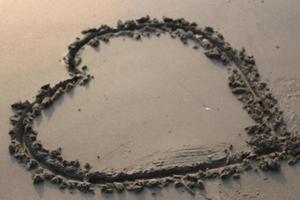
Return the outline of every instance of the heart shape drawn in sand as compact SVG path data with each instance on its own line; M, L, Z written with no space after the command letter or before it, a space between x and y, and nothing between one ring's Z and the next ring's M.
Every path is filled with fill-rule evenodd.
M276 100L270 92L266 84L261 81L253 56L247 56L244 49L240 51L233 49L229 43L225 42L223 36L211 27L199 28L196 23L191 23L182 18L176 19L165 17L160 21L147 16L124 22L119 21L116 28L103 25L99 28L94 28L82 31L83 37L69 45L68 55L64 58L70 78L61 81L53 86L48 84L41 87L33 102L25 101L12 104L14 114L10 119L13 128L9 133L11 137L11 141L8 152L29 170L33 172L33 182L36 184L48 181L54 184L58 184L61 189L78 189L83 192L93 192L94 185L99 184L103 192L109 193L114 191L121 192L125 190L138 192L147 187L165 186L172 184L177 187L183 187L194 196L196 188L203 189L205 179L218 177L225 179L230 177L239 178L239 174L256 166L263 170L279 170L281 161L288 160L291 165L299 160L299 152L300 140L298 134L288 132L282 113L279 109ZM207 57L220 62L229 69L229 86L232 92L243 105L243 108L253 120L255 124L245 128L246 133L252 137L248 142L249 149L237 153L230 147L227 151L226 156L220 159L201 161L190 164L157 167L149 169L139 169L127 171L92 171L88 163L82 167L78 160L70 161L63 158L60 150L47 150L37 139L37 133L33 128L34 119L40 115L42 110L52 106L55 101L78 86L87 84L94 77L88 73L85 66L79 69L81 60L80 53L85 44L97 48L100 42L105 42L114 37L124 36L139 40L143 37L154 35L158 36L164 32L174 38L178 38L185 44L189 41L196 43L195 48L203 47Z

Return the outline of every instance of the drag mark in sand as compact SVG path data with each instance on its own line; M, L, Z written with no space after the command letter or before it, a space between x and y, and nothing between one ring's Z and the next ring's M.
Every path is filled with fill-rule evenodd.
M77 189L83 192L94 192L95 185L99 186L104 193L129 191L140 192L143 188L164 187L171 185L178 187L183 187L194 196L197 190L202 190L206 179L213 178L227 179L231 177L238 179L243 172L251 169L272 170L276 171L280 169L280 162L287 160L291 165L297 163L300 158L300 136L295 132L289 132L277 102L271 93L266 83L262 82L253 56L246 55L245 49L238 51L231 47L221 34L210 27L200 28L195 22L191 23L182 18L176 19L165 17L160 21L147 16L134 20L130 20L125 22L119 21L116 27L110 27L106 25L82 31L83 37L78 39L68 47L68 55L64 58L70 78L61 81L53 86L47 84L41 87L33 102L25 101L12 104L14 114L10 119L13 128L9 133L11 137L11 143L9 147L10 154L29 170L33 172L33 182L37 184L47 181L59 185L59 189ZM166 159L167 165L157 165L150 168L124 169L119 171L115 170L93 171L89 163L83 165L77 160L69 161L62 157L61 148L54 150L46 149L37 138L38 134L33 128L34 119L40 115L42 110L49 108L62 96L79 86L88 84L94 78L88 71L88 66L78 67L81 63L80 53L85 44L97 48L102 42L106 43L111 39L117 37L129 37L139 41L144 37L154 36L158 37L162 34L168 34L173 38L178 38L185 44L193 41L195 50L202 47L206 56L217 62L222 63L229 73L229 86L232 92L243 105L243 108L253 120L255 125L245 128L246 133L251 136L248 149L237 153L231 144L214 156L210 156L205 160L195 160L188 162L184 158L190 159L184 154L202 154L196 149L186 149L178 154L178 161L176 158Z

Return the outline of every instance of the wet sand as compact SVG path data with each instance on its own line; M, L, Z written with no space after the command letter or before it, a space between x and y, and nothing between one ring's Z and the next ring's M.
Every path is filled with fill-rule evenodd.
M123 41L122 38L114 39L107 45L102 44L100 52L96 52L89 47L85 49L82 55L82 65L89 65L89 72L95 76L87 88L77 88L72 95L68 95L52 109L45 111L44 116L40 118L40 125L36 129L40 133L40 139L49 144L54 150L57 146L68 147L63 150L66 157L89 161L93 166L103 168L121 168L139 164L142 165L164 154L164 152L191 147L211 146L225 143L234 145L240 150L247 145L240 142L247 138L245 134L240 134L244 127L251 125L251 120L243 110L241 105L231 93L226 83L228 74L226 67L212 63L200 50L194 50L191 45L183 46L180 41L172 39L166 35L159 38L143 39L143 41L134 41L130 39ZM77 147L83 148L80 152L72 151ZM84 133L86 133L85 139L81 140ZM233 115L238 118L228 118ZM73 138L66 140L62 138ZM142 163L137 163L140 159Z
M101 52L101 58L96 58L88 51L85 61L99 63L102 67L95 69L95 80L87 90L76 91L72 97L65 97L62 107L58 105L53 114L45 113L40 125L41 139L50 147L60 141L67 156L96 162L99 145L101 152L111 152L125 142L120 132L127 138L128 134L135 139L137 144L143 144L139 147L127 145L132 152L125 152L128 149L116 151L116 159L103 160L105 164L99 167L123 167L145 155L153 153L152 145L148 147L140 133L146 131L156 137L161 136L160 132L172 133L174 137L166 137L160 141L165 144L171 139L168 148L173 147L177 148L185 144L209 144L223 142L239 142L238 132L249 120L238 107L238 103L226 89L224 81L219 79L223 72L205 59L194 59L193 49L186 49L179 44L164 39L158 43L167 45L158 49L173 53L166 58L158 53L156 41L163 38L145 41L146 45L137 44L130 41L115 41ZM114 23L119 18L132 18L145 13L160 17L162 15L183 16L199 23L217 26L234 47L242 45L255 55L260 70L265 78L269 80L274 93L285 103L282 107L285 111L297 113L297 91L292 91L292 97L286 99L285 91L276 85L288 83L292 77L295 84L299 83L297 65L297 61L291 58L297 57L297 43L291 39L296 28L292 23L298 20L293 2L263 3L252 1L245 3L236 2L215 4L216 3L199 2L199 9L205 9L198 15L193 2L183 5L179 3L177 8L155 11L155 6L129 12L128 9L138 7L135 3L124 5L116 2L106 5L113 11L120 7L120 14L106 11L108 20L100 20L92 14L81 22L76 20L75 25L69 22L79 16L70 15L64 23L58 19L66 14L58 13L45 25L46 16L36 21L34 16L23 14L28 17L2 20L9 31L5 32L4 50L1 54L6 71L1 70L1 92L7 94L1 99L3 107L2 115L5 139L8 131L8 117L10 113L9 105L16 100L29 98L35 94L39 87L47 82L55 83L65 77L65 68L56 60L62 57L67 45L85 27L105 23ZM212 199L227 199L247 196L243 194L256 195L258 191L262 199L271 199L273 194L268 193L268 188L277 187L285 191L293 191L277 194L282 195L294 195L293 186L297 180L293 176L293 168L283 168L283 174L271 176L276 180L264 180L256 175L245 178L231 186L219 186L212 182ZM3 155L1 167L4 175L10 177L7 183L1 182L1 190L12 191L4 195L3 199L18 198L25 195L29 197L49 199L63 195L67 198L70 194L61 194L47 185L35 191L30 180L30 176L7 155L7 142L3 140ZM229 24L218 18L204 13L219 7L224 7L223 17L226 16L237 24ZM288 7L290 11L288 17L283 11L281 19L277 16L271 19L263 13L272 14L277 9L284 9ZM93 120L87 120L86 124L75 129L73 125L82 122L82 118L92 119L99 118L102 123L89 124ZM164 198L181 198L182 193L162 191ZM89 141L82 141L80 136L89 126L94 127L89 135ZM166 146L148 137L155 148L164 151ZM134 100L149 105L149 109L141 113L133 112L145 106L134 103ZM97 117L89 115L97 103L104 106L97 108ZM158 82L167 85L168 93L154 84ZM197 74L198 65L205 65L204 74ZM67 127L61 122L61 118L70 118L74 119L69 122ZM16 193L12 185L28 188ZM91 95L91 104L83 103L84 97ZM179 113L169 113L171 119L164 119L165 113L174 112L174 107ZM217 107L219 112L207 112L206 107L212 108ZM90 144L93 148L78 149L83 144ZM101 8L89 7L100 16ZM194 135L199 134L198 128L202 134L198 141L194 140ZM138 118L125 118L129 114L139 114ZM149 193L144 196L139 194L138 198L153 198ZM182 61L173 64L172 59L182 57ZM155 62L144 56L146 54L153 55ZM239 193L231 189L241 184ZM234 116L226 121L222 120L225 115ZM130 82L128 78L138 81L138 86ZM252 18L255 11L262 18ZM26 22L33 29L25 31ZM200 118L204 123L198 124L194 118ZM82 195L78 194L69 197L80 199ZM205 90L212 90L216 92L206 95ZM216 89L204 83L215 83ZM69 137L75 138L73 143L67 142ZM163 67L157 66L156 62L165 63ZM242 20L234 17L243 13ZM158 113L150 107L161 108ZM233 11L230 15L225 13L226 9ZM215 121L219 122L217 127L211 126ZM13 81L16 72L21 75ZM224 95L224 101L215 97ZM285 198L294 199L293 196L281 196ZM190 135L180 134L187 130ZM147 126L141 124L145 121L149 122ZM165 79L171 72L172 78ZM102 96L103 89L108 96ZM130 108L124 109L124 102ZM258 186L265 187L265 193ZM12 9L11 5L7 5L7 10ZM124 57L113 58L116 54ZM253 12L243 12L247 8ZM138 60L132 55L140 55ZM188 129L181 130L185 124ZM136 126L127 126L131 122ZM95 142L99 138L105 141ZM121 66L125 73L120 73ZM109 116L102 116L109 111ZM187 12L194 9L196 13ZM287 181L283 187L280 183ZM140 75L135 77L136 70ZM194 109L197 104L199 111ZM56 34L61 34L59 40ZM171 98L175 93L177 98ZM114 121L120 121L121 126ZM210 132L209 137L204 132ZM215 81L208 77L215 77ZM204 85L198 87L194 84ZM149 86L151 90L145 91ZM181 126L175 127L179 122ZM220 190L222 194L215 193ZM244 25L249 21L249 26ZM105 77L100 77L103 72ZM47 124L47 118L51 118ZM183 71L181 65L185 66Z

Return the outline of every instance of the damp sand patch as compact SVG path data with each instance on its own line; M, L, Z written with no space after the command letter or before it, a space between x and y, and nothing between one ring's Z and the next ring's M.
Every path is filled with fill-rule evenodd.
M155 159L165 156L164 152L177 149L181 149L188 145L199 147L208 147L223 143L233 144L236 150L241 150L246 147L245 134L240 134L245 126L251 125L252 121L242 109L241 105L231 93L226 83L228 74L222 66L218 66L213 63L200 51L187 46L183 46L180 41L173 39L163 34L160 38L145 38L139 42L117 38L106 44L102 44L99 52L87 46L81 56L82 60L81 66L95 66L89 68L89 73L93 74L95 78L88 87L78 87L71 95L65 95L62 100L49 109L45 110L35 130L39 132L39 138L49 149L54 149L59 146L64 147L63 152L67 158L72 159L84 160L92 165L94 170L109 168L120 169L135 166L143 166ZM172 54L164 54L160 52L172 52Z
M174 19L166 17L161 21L147 17L123 22L119 21L116 27L111 27L104 25L99 28L94 28L83 31L84 36L78 39L69 46L69 52L65 59L70 78L62 81L53 86L46 84L41 89L33 102L25 101L16 103L11 106L16 113L10 118L13 128L9 133L12 139L8 151L23 165L33 172L33 182L37 184L46 181L59 185L59 189L78 189L83 192L93 192L96 184L106 193L129 191L139 192L146 187L164 187L170 185L185 188L190 194L195 195L195 188L204 189L205 180L213 178L220 178L225 180L231 177L238 179L243 172L249 170L266 170L279 171L280 163L287 160L292 165L299 161L300 143L299 136L295 133L289 132L283 118L283 114L277 105L277 101L270 92L268 86L261 79L253 57L246 54L245 49L239 51L232 48L230 44L224 41L224 37L211 27L199 28L196 23L191 23L183 19ZM169 35L173 38L177 38L185 45L191 40L197 43L194 49L203 48L206 56L216 62L222 63L229 71L228 85L232 93L241 103L243 108L252 119L254 125L245 127L245 131L251 138L247 141L248 147L241 151L236 151L233 145L224 150L225 156L214 159L210 159L186 163L180 165L158 166L148 169L139 168L128 170L118 170L114 169L98 171L93 169L90 164L73 160L67 160L62 156L61 149L49 150L37 139L38 133L33 127L34 119L41 114L41 111L50 107L65 94L81 86L92 84L94 77L88 70L91 66L80 66L82 61L80 54L86 44L96 48L103 43L108 43L111 38L123 36L139 40L150 35L159 36L164 33Z

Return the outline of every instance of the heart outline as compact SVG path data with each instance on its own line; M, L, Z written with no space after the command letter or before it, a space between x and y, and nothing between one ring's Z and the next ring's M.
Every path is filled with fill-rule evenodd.
M238 172L236 165L246 170L251 166L249 160L253 160L261 163L260 168L277 170L279 160L285 160L284 146L294 138L288 131L282 114L276 100L270 92L265 83L261 81L254 58L245 54L245 50L238 51L233 49L229 43L225 42L223 36L210 27L198 28L196 23L191 23L183 19L174 19L165 17L162 22L147 16L134 20L130 20L124 23L120 22L116 28L104 25L97 29L90 29L83 31L84 37L76 41L70 45L68 55L64 58L70 78L60 82L52 87L48 84L41 87L41 90L32 103L28 101L15 103L11 106L17 113L10 119L14 128L9 132L11 136L10 153L20 162L27 165L30 170L38 166L46 171L37 170L33 175L34 184L46 180L61 185L70 179L81 183L73 185L74 187L84 192L92 191L92 184L122 182L131 181L135 184L141 180L157 179L170 177L176 175L189 175L198 172L200 179L207 178L213 174L200 175L199 171L208 172L209 170L222 169L222 173L215 175L226 178ZM115 34L126 31L130 34L137 30L143 33L155 33L159 30L168 33L172 36L178 36L185 44L189 39L198 42L206 49L205 55L210 58L221 61L225 65L231 62L234 66L229 77L229 85L233 94L243 103L245 109L256 124L246 128L246 132L253 138L248 142L251 151L235 152L235 156L219 162L212 162L206 161L185 165L166 168L158 168L150 170L140 170L129 172L122 171L111 174L101 171L90 172L87 165L85 170L81 169L79 162L63 160L60 150L49 151L43 147L41 143L37 142L37 132L33 130L32 125L34 118L40 115L41 111L49 107L65 93L69 92L78 85L86 85L93 77L85 69L79 70L80 58L79 53L84 46L88 44L97 48L97 37L105 41ZM275 153L281 154L273 156L271 165L264 158ZM193 190L181 180L180 183L193 195ZM281 142L277 135L288 137L285 141ZM144 187L136 187L137 191ZM234 166L230 170L227 166ZM106 189L103 191L111 191Z

